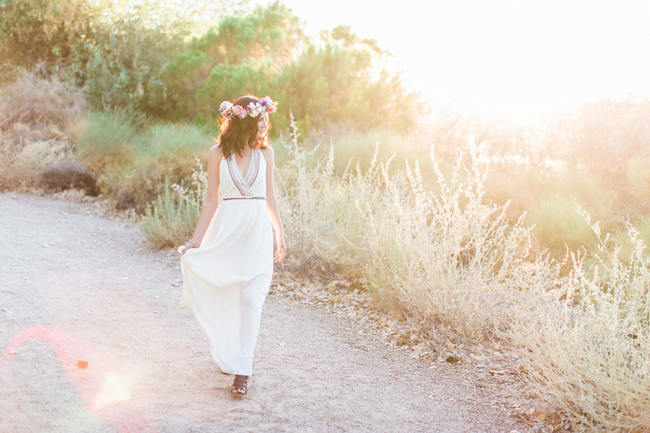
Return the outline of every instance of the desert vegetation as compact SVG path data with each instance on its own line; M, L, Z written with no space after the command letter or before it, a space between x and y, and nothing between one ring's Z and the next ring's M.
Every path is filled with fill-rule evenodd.
M213 11L219 22L211 27L172 25L164 20L151 23L140 8L112 17L100 3L33 1L0 2L0 187L6 189L38 186L38 173L51 162L73 159L85 164L96 177L100 193L120 209L130 209L138 215L142 231L156 248L175 247L192 234L205 192L207 152L217 133L215 103L248 92L272 96L280 102L273 125L280 207L285 223L289 255L285 267L327 278L348 278L373 295L384 308L402 310L422 324L423 332L442 324L473 341L501 345L523 360L522 372L532 393L571 420L576 431L641 433L650 430L650 253L650 100L602 100L533 128L501 121L478 119L450 111L436 113L424 124L410 109L419 96L404 89L398 76L376 72L371 65L385 54L375 42L358 38L349 27L334 28L315 41L304 36L300 19L280 3L230 14Z

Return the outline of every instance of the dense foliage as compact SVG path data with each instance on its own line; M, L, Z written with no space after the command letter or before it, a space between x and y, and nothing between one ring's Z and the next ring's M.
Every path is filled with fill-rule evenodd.
M198 36L191 37L179 26L150 20L151 11L137 8L117 14L106 6L86 0L59 1L55 0L0 0L0 54L2 58L20 66L30 67L42 61L49 70L68 77L83 89L92 107L100 110L124 108L145 113L152 118L203 123L211 123L216 114L215 105L225 99L231 100L245 93L270 94L281 103L274 121L279 130L288 123L289 113L293 112L303 129L333 125L345 125L364 130L380 124L399 132L409 131L416 123L408 108L416 102L416 95L408 92L402 85L398 75L374 71L374 61L385 54L373 40L361 40L344 25L321 35L321 40L315 41L305 37L301 21L286 7L278 2L252 10L246 14L227 16Z

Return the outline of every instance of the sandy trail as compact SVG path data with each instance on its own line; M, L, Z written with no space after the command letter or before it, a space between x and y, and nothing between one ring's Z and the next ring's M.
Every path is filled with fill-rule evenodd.
M0 194L0 345L4 350L0 366L0 432L448 432L526 432L530 430L507 416L506 412L488 404L490 396L480 393L461 365L432 365L409 358L405 352L385 347L377 336L357 333L355 324L273 292L267 295L248 393L242 400L233 399L228 392L233 376L222 375L210 357L206 338L189 310L178 308L181 278L179 261L171 253L152 251L136 223L91 214L86 204L32 194ZM89 362L85 369L76 364L79 359ZM467 396L472 395L478 403L468 403Z

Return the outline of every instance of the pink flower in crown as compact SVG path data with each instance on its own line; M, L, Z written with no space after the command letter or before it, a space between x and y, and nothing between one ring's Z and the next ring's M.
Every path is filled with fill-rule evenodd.
M243 107L242 107L239 105L235 105L232 110L234 115L240 118L241 119L245 118L247 114Z
M219 105L219 110L222 116L226 117L230 117L231 112L233 104L228 101L224 101Z

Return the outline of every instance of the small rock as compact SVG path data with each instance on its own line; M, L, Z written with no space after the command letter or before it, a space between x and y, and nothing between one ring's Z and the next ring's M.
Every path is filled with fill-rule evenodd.
M49 189L58 191L72 187L85 190L86 195L96 196L100 193L97 187L97 178L85 165L76 161L58 161L47 166L40 175L40 183L45 187Z
M445 359L445 361L453 364L458 363L460 360L460 358L454 355L448 355Z

